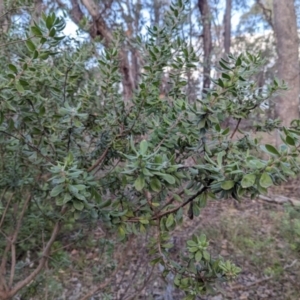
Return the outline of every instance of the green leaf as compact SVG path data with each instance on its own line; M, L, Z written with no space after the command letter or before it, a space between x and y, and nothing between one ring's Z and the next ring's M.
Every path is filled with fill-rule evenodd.
M140 223L145 224L149 224L149 220L141 218L139 220Z
M130 145L132 150L137 154L138 154L135 147L134 142L133 136L131 136L130 141Z
M189 240L186 242L188 246L192 247L196 247L199 245L197 243L192 240Z
M77 210L82 211L84 207L84 203L83 202L74 200L73 203L73 207Z
M176 179L172 176L171 175L158 172L154 172L152 173L161 177L170 184L174 184L176 181Z
M1 126L4 120L4 115L3 111L0 111L0 126Z
M119 226L118 231L119 234L122 239L125 237L126 233L126 232L123 226ZM141 225L142 227L142 224Z
M50 38L51 37L54 37L56 33L56 29L54 28L52 28L49 33Z
M248 174L244 176L243 177L243 178L241 182L241 186L244 188L248 188L253 186L255 184L256 176L253 174Z
M68 187L69 191L73 194L78 194L78 189L73 185L69 184Z
M147 176L152 177L153 175L147 168L143 168L142 171L145 176Z
M100 203L99 204L99 208L104 208L110 206L112 202L110 198L109 200L104 201Z
M143 156L144 155L147 153L148 146L148 142L145 140L143 140L140 144L140 152Z
M222 133L222 135L226 135L230 132L230 128L229 127L225 129L224 130Z
M174 199L179 202L183 202L182 198L178 195L177 194L173 194Z
M206 243L207 239L205 234L201 234L199 238L199 240L202 244L205 243Z
M224 83L220 77L217 82L217 83L220 87L224 88Z
M235 182L231 180L227 181L224 181L221 186L222 189L225 190L229 190L233 188L235 184Z
M210 253L207 251L203 251L203 256L206 261L209 261L210 259Z
M228 74L224 73L222 73L222 77L226 79L231 80L231 78Z
M242 62L241 55L237 58L235 65L236 67L241 66Z
M46 60L49 56L50 55L49 51L44 51L39 53L41 54L39 55L40 59Z
M223 159L224 154L225 156L225 152L223 151L221 152L219 152L217 156L217 161L219 169L220 168L222 167Z
M273 182L269 174L265 172L264 172L261 177L259 182L261 186L261 187L266 188L267 188L273 185Z
M18 70L16 66L12 64L9 64L8 66L10 70L16 74L18 74Z
M19 81L16 81L15 86L17 90L19 93L23 93L24 92L24 88L23 87Z
M174 245L171 243L164 243L166 244L162 244L161 247L167 249L169 249L173 247Z
M134 185L136 190L139 191L140 191L144 188L145 184L145 181L144 176L140 175L135 181Z
M163 260L162 259L161 257L158 257L154 259L150 262L151 265L155 265Z
M78 191L85 190L86 188L86 186L82 184L78 184L80 185L74 185L75 189L76 187Z
M86 201L86 199L84 195L79 193L74 193L74 196L78 199L84 201Z
M46 26L49 31L53 25L53 21L51 15L49 15L46 19Z
M268 153L278 156L280 156L280 154L277 149L273 146L269 144L265 144L265 148Z
M33 53L33 59L34 59L38 58L39 54L39 53L36 49Z
M36 46L35 45L32 41L33 40L27 40L26 42L26 46L30 52L34 52L36 50Z
M219 61L220 66L224 69L229 70L231 70L231 68L226 65L224 65L226 64L221 61Z
M39 37L43 36L41 29L37 26L33 26L31 27L31 31L35 36Z
M29 85L29 83L23 79L19 79L19 83L24 87L30 86Z
M153 191L155 192L159 192L161 189L161 184L160 180L156 177L152 177L154 178L151 178L150 182L150 186Z
M69 193L65 193L64 196L63 200L63 204L65 204L71 200L72 198L72 197Z
M188 249L190 253L194 253L198 251L199 249L198 245L197 247L192 247L188 248Z
M64 185L62 184L60 185L58 185L53 188L50 193L51 198L52 197L55 197L59 195L64 189Z
M173 214L169 214L169 215L166 221L166 227L169 228L174 224L174 218Z
M195 260L198 262L200 262L202 258L202 253L200 250L196 252L195 256Z
M295 146L295 142L294 138L288 135L286 137L286 143L291 146Z

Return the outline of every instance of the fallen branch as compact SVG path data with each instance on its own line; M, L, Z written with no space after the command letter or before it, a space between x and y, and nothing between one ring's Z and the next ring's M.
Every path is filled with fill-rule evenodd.
M270 203L281 204L289 203L294 206L300 206L300 201L295 199L290 198L280 195L272 195L272 197L271 198L263 195L259 195L258 198L260 200L262 200Z

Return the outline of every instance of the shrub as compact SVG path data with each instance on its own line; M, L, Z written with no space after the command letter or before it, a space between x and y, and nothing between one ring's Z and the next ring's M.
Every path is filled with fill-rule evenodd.
M208 287L216 281L234 278L241 270L233 264L220 258L213 258L207 250L208 241L205 235L191 237L182 251L182 259L176 262L169 257L172 231L183 222L186 206L189 218L197 217L209 199L225 199L231 196L238 200L245 196L255 197L274 184L278 184L299 171L298 148L299 122L295 121L292 128L281 128L276 120L256 125L261 130L281 129L283 145L278 149L271 145L261 145L246 132L239 130L241 120L246 119L277 91L285 88L276 81L261 90L253 80L255 74L264 61L259 56L248 53L222 59L219 64L220 78L214 81L214 87L194 103L190 104L186 76L187 71L196 71L199 60L192 48L176 34L176 28L184 14L184 5L180 2L172 5L163 28L149 28L147 38L137 37L136 46L144 63L138 86L130 102L123 100L118 51L122 45L122 35L116 32L113 43L103 51L96 63L90 62L90 45L84 44L75 48L63 43L64 21L53 14L43 16L42 20L29 29L26 40L12 48L12 55L8 56L2 51L0 121L0 181L1 197L0 220L1 234L0 251L2 259L0 278L0 299L7 299L15 295L45 269L54 244L62 242L62 234L67 235L75 224L85 219L99 220L125 240L129 236L148 231L152 234L149 251L153 256L153 262L164 265L164 275L173 272L175 285L185 291L188 299L194 299L197 294L205 293ZM160 97L161 81L166 71L169 77L168 90L164 97ZM223 122L229 116L236 120L236 129L223 128ZM25 255L28 251L35 255L34 269L25 262ZM260 159L262 151L269 155L268 159ZM240 134L239 138L234 138L238 130Z

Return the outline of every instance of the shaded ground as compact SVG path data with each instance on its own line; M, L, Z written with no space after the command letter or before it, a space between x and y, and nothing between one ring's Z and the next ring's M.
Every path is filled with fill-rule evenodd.
M244 270L236 281L221 285L214 295L197 298L209 300L242 299L240 300L272 299L293 300L300 299L300 210L260 200L245 200L240 203L233 200L220 201L212 201L203 210L199 218L193 221L185 220L183 227L176 230L176 235L174 253L184 245L187 238L194 233L206 233L210 240L211 250L216 256L220 254L225 258L233 261ZM183 294L161 277L161 267L150 267L146 245L148 237L133 238L126 246L120 245L115 248L110 236L104 233L100 225L95 231L81 231L82 236L89 234L89 241L66 248L68 255L62 253L58 258L60 266L59 272L55 274L51 273L51 267L39 281L48 283L48 287L39 291L39 282L30 286L36 290L31 294L27 291L19 299L62 299L75 300L80 299L97 287L102 288L92 296L85 299L118 300L140 299L159 300L176 300L183 299ZM296 198L299 194L300 184L296 181L287 183L284 187L273 189L268 197L279 194ZM119 265L118 272L114 273L115 264ZM111 281L106 281L112 273Z

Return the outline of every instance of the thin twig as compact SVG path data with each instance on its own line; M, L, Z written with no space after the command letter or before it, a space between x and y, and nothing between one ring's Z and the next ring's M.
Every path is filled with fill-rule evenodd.
M23 219L25 213L28 205L32 197L32 195L30 194L25 201L21 212L19 217L18 218L17 225L13 234L12 238L10 242L11 248L11 270L9 283L9 287L11 287L12 286L15 272L16 262L16 250L15 246L17 239L21 226Z
M158 213L160 212L169 205L173 203L175 199L174 196L172 197L159 209ZM183 188L180 192L176 193L176 195L181 196L183 193L184 195L184 190Z
M208 186L205 186L194 195L181 204L172 209L166 211L161 213L160 214L161 210L158 212L152 217L151 216L151 220L155 220L159 219L164 216L177 211L188 204L200 195L209 188L209 184ZM136 217L134 217L126 220L126 222L130 222L135 223L140 221L140 218ZM174 199L172 198L168 201L170 202L169 205Z
M9 199L8 200L8 201L3 212L0 222L0 228L1 228L3 223L8 209L11 201L14 195L14 193L12 193ZM2 198L3 200L4 194L3 192ZM6 192L8 188L4 191L5 192Z
M35 35L31 36L29 38L22 40L21 39L14 41L2 44L0 44L0 48L4 46L6 46L12 44L18 43L21 42L25 42L35 37Z
M65 73L64 83L63 84L63 104L65 104L66 99L66 95L67 81L69 72L72 70L73 66L73 63L72 65L68 67Z
M176 207L167 211L154 216L152 219L153 220L159 219L164 216L169 214L175 212L180 209L180 208L185 206L191 202L200 195L208 189L208 186L205 186L194 195L188 199L183 203Z
M241 121L241 118L239 118L235 128L231 136L230 135L230 139L232 139L238 129L239 126Z
M88 169L87 171L90 172L94 170L98 165L100 165L105 158L107 154L110 147L108 146L104 151L103 153L97 161L89 168Z
M153 151L153 152L157 151L166 139L166 138L170 136L170 132L178 123L181 119L182 114L179 114L179 115L175 121L172 125L168 130L168 133L166 134L155 148Z

